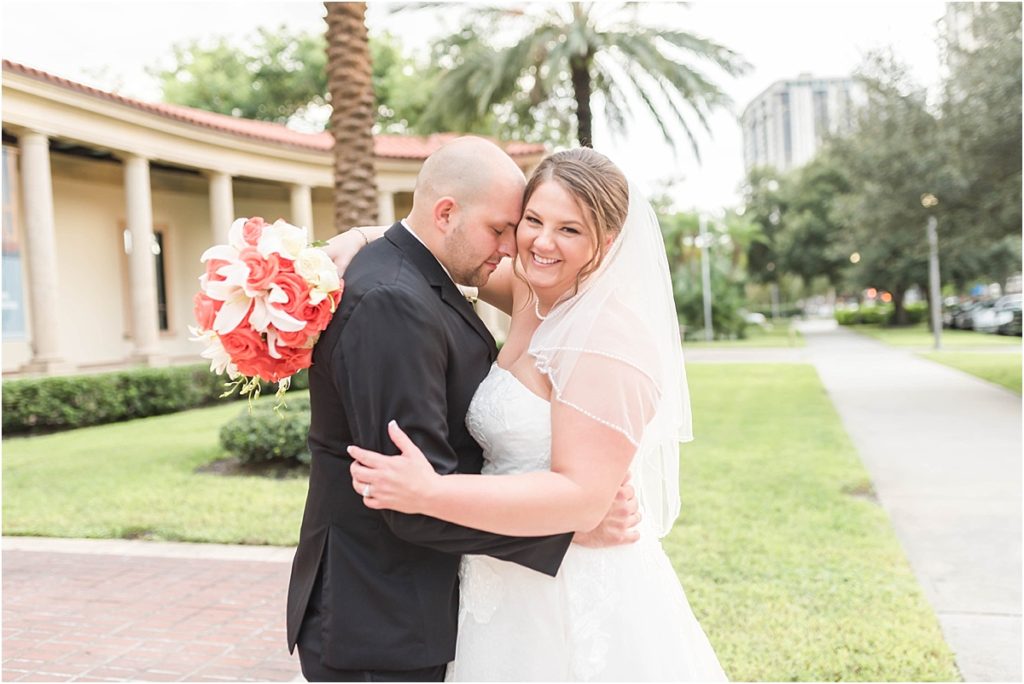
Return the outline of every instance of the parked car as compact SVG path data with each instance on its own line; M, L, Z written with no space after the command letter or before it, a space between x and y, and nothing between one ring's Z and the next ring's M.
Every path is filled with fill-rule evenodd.
M954 315L952 328L970 330L975 329L975 317L984 310L991 308L992 303L983 301L974 301L966 304Z
M972 329L978 332L992 333L996 332L1000 323L999 311L995 302L987 301L980 304L982 305L973 310L970 320Z
M957 314L962 311L966 304L963 302L954 302L945 305L943 309L942 322L944 328L955 328L956 326L954 320Z
M1012 295L1007 295L998 300L995 307L999 321L997 327L997 333L1005 335L1012 335L1021 336L1022 332L1022 294L1014 294Z

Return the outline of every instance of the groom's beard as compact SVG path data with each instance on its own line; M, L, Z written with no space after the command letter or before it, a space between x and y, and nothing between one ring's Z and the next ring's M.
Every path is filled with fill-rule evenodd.
M451 231L445 238L445 246L448 257L447 267L454 282L460 285L474 287L480 287L485 285L494 269L487 261L500 261L501 254L489 254L482 257L473 252L473 245L469 238L464 223Z

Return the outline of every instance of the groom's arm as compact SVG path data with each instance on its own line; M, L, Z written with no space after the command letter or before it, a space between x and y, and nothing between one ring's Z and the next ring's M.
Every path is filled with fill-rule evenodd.
M447 353L443 328L414 296L392 286L382 286L366 294L347 320L335 353L336 382L356 445L389 455L398 452L387 433L387 423L394 418L428 458L436 471L443 475L456 472L459 460L448 439L447 391L446 387ZM538 537L512 537L489 533L425 516L382 511L384 519L394 534L405 541L453 554L485 554L513 562L550 575L555 575L573 534Z

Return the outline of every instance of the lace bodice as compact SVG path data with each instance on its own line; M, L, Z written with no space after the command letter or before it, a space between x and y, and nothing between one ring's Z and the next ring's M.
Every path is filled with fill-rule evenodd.
M483 474L505 474L549 470L551 459L550 447L551 443L550 404L530 391L511 373L495 363L479 387L467 411L466 424L470 433L482 447L484 455Z

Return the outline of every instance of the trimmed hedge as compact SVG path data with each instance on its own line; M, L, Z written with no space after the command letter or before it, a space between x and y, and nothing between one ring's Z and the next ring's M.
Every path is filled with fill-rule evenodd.
M894 312L892 305L882 305L861 307L852 311L840 310L835 311L835 318L840 325L877 324L891 325ZM926 302L915 302L904 306L908 325L914 325L926 321L928 316L928 306Z
M242 463L263 463L271 461L296 462L306 464L312 459L307 447L307 436L310 423L310 404L307 398L288 400L288 409L277 414L269 402L261 402L253 405L251 412L245 408L239 416L222 426L219 437L221 445L227 452L239 458Z
M224 392L226 376L214 375L205 364L164 368L139 368L102 374L10 380L3 382L2 427L5 436L51 432L176 412L216 403ZM292 389L300 390L308 387L308 373L304 371L293 376ZM262 391L273 393L277 386L267 384Z

